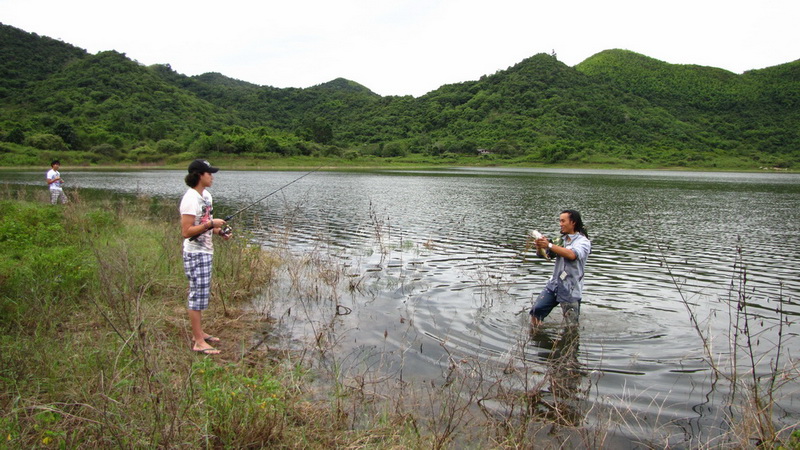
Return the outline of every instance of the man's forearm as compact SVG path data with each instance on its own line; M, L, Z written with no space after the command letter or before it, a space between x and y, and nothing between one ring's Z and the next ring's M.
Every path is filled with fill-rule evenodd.
M549 250L557 255L570 260L575 260L577 257L573 250L560 246L550 243L548 247Z

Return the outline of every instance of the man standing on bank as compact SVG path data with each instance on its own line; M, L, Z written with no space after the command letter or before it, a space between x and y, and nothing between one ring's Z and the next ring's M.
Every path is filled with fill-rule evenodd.
M63 180L61 179L59 170L60 166L60 160L53 160L51 163L51 170L48 171L46 175L46 181L48 185L51 196L51 204L56 204L59 202L63 204L67 203L67 198L63 190Z
M219 350L209 344L220 340L206 333L202 327L202 312L208 308L210 298L213 251L212 235L217 234L227 240L232 236L221 231L226 224L225 220L213 218L212 196L207 189L213 184L213 176L219 169L210 165L207 161L197 159L189 165L185 181L189 188L183 197L179 208L181 216L181 232L184 239L183 246L183 257L185 273L189 282L188 311L193 337L193 350L205 354L220 354Z
M541 249L546 249L550 257L555 256L555 265L553 274L540 294L530 312L531 318L531 326L538 327L549 314L555 306L560 304L564 317L568 325L577 325L580 311L580 304L582 297L583 281L585 265L591 250L591 243L579 212L574 210L565 210L560 213L559 219L561 238L557 245L544 236L536 240L536 248Z

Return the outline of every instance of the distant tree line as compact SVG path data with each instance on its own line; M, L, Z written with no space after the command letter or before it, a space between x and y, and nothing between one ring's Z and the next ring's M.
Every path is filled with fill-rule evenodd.
M647 165L702 166L737 160L760 166L796 167L800 154L800 61L738 75L716 68L670 64L628 51L608 49L571 68L558 61L554 55L540 54L478 80L444 86L421 97L379 96L356 82L340 79L305 89L260 86L212 73L187 78L166 65L144 66L113 50L92 55L71 45L0 24L0 165L40 164L54 154L67 152L73 163L152 163L177 161L210 154L256 157L324 156L351 159L363 157L400 158L422 155L429 158L474 157L488 160L538 164L634 162Z

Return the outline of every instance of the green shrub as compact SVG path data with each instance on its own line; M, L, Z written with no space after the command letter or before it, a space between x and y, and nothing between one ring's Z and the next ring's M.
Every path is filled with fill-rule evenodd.
M220 440L223 447L228 448L242 447L257 442L263 445L279 439L284 427L283 418L286 407L282 385L269 374L261 373L249 376L238 372L241 368L233 364L221 365L211 359L205 359L193 365L193 369L201 379L202 393L207 412L212 433Z
M49 245L52 240L62 234L64 229L62 224L63 214L61 210L41 205L4 201L0 203L0 242L4 251L19 250L28 251L35 247L44 247Z
M64 209L46 204L37 204L2 201L0 205L0 282L0 309L6 314L21 313L33 307L46 311L51 305L76 299L85 289L92 277L93 270L90 255L78 245L64 227Z
M183 146L173 140L167 139L162 139L157 142L156 147L156 151L162 154L171 155L178 154L184 151Z
M107 158L114 158L118 157L119 153L118 149L112 145L107 143L103 143L92 147L90 150L92 152Z
M61 137L53 134L36 134L25 139L25 144L31 147L43 150L67 150L67 146Z

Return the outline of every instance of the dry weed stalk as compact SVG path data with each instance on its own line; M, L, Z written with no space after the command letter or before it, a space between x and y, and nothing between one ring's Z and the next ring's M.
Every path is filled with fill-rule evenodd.
M779 289L775 307L769 309L775 312L776 317L767 316L754 307L754 290L748 286L748 270L739 236L735 249L736 258L733 267L727 298L722 299L727 306L730 325L727 342L730 357L726 359L715 353L713 346L714 337L710 330L700 326L700 319L686 296L681 282L673 267L665 257L666 249L657 242L662 264L666 269L689 315L690 321L703 346L706 361L712 370L714 385L720 378L728 383L727 413L729 440L737 445L748 446L780 443L783 438L782 433L798 426L799 422L783 427L777 426L775 419L779 396L783 387L798 380L798 362L787 356L784 350L789 339L784 329L791 321L784 309L783 283L779 281ZM761 347L762 342L770 347Z

